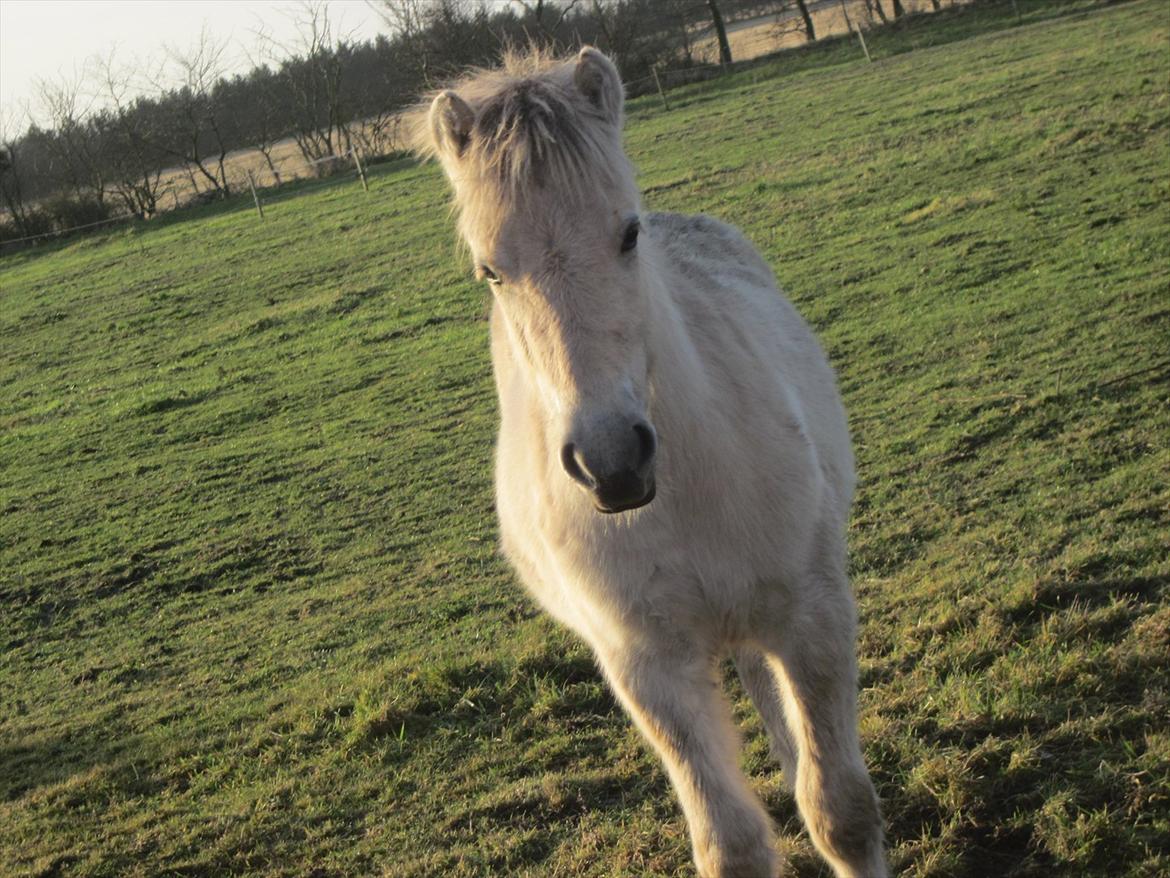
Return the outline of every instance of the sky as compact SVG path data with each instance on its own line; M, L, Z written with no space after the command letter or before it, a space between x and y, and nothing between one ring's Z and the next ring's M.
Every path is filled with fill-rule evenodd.
M84 72L88 57L114 55L143 74L165 58L167 45L181 51L191 48L205 23L213 38L230 42L227 57L229 73L249 70L248 51L255 52L257 41L256 31L262 29L280 43L296 42L295 16L304 6L296 0L30 0L0 0L0 124L21 129L27 124L26 107L39 119L34 83L38 79L71 78ZM389 31L366 0L326 0L335 33L350 34L356 40L364 40Z

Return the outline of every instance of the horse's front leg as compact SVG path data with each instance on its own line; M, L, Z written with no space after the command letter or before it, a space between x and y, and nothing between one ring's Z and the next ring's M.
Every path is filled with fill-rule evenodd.
M864 763L858 739L856 704L855 612L844 569L843 551L809 577L803 600L782 626L774 626L761 637L761 645L768 651L783 694L786 718L791 730L798 758L795 785L796 801L814 842L840 878L883 878L888 874L884 858L882 823L878 801Z
M715 655L708 651L677 642L643 642L598 650L599 659L614 691L643 734L652 743L665 765L688 821L696 865L703 878L772 878L778 869L770 821L738 768L737 736L731 722L730 711L717 682Z

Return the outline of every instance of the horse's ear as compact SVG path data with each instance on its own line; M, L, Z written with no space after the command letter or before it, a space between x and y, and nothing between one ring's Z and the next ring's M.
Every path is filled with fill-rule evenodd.
M435 151L441 158L461 156L469 141L474 119L474 113L468 104L453 91L445 90L437 95L432 103L429 115L430 130L433 138Z
M608 57L594 47L585 46L579 52L574 73L574 80L578 88L610 122L620 126L624 99L624 93L620 75L616 67Z

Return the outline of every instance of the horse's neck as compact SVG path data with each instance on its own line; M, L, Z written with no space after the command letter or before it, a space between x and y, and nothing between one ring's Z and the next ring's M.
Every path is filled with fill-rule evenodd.
M648 358L651 365L652 403L650 414L654 422L681 427L687 424L695 411L709 410L709 380L702 364L701 355L684 312L684 305L675 295L688 281L685 277L678 277L663 257L648 292L651 305L648 338Z

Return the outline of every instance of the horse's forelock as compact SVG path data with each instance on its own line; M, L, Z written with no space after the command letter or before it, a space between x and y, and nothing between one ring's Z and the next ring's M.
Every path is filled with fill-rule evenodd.
M485 178L516 195L533 186L570 194L629 180L628 163L620 146L620 134L576 86L572 75L574 61L552 61L545 55L508 57L504 69L470 76L453 88L471 105L476 117L465 157L479 172L463 179Z
M513 187L523 187L527 182L556 183L557 169L584 171L587 157L581 129L582 121L572 102L547 83L533 80L522 80L488 98L479 110L473 135L473 155L484 169L493 172L499 179Z

